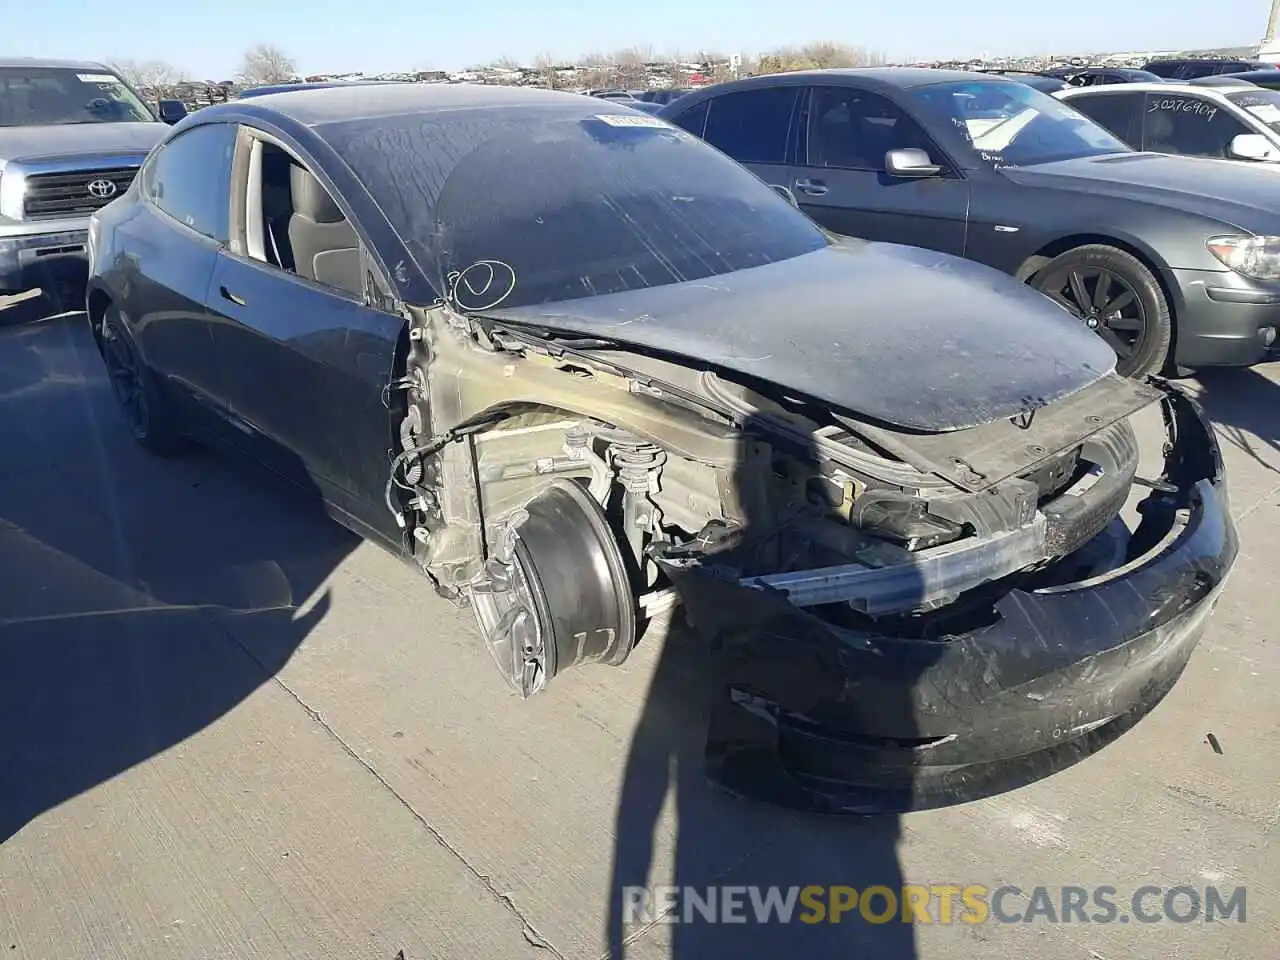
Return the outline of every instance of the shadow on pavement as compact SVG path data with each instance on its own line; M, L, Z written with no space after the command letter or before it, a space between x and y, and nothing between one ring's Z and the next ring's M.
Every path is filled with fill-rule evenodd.
M742 590L681 579L682 608L691 615L692 626L673 626L665 640L629 750L617 810L606 941L609 960L633 956L669 956L675 960L844 956L907 960L916 957L914 928L901 920L902 873L897 854L901 818L895 815L823 817L738 799L708 780L708 769L754 796L784 798L805 806L805 799L783 768L781 741L751 725L753 721L730 705L729 690L750 692L787 690L793 704L814 686L826 688L816 699L831 695L827 684L843 682L840 672L822 672L829 648L797 626L791 606L781 613L742 599ZM745 495L742 542L763 546L731 547L719 560L737 572L762 573L790 546L776 532L777 504ZM741 444L736 486L742 491L761 490L758 453L750 441ZM673 806L676 823L668 873L658 828L667 803ZM663 918L662 887L682 887L680 894ZM860 916L861 897L871 887L881 888L868 903L873 921ZM777 906L792 904L788 920L769 910L770 897ZM830 909L837 895L847 910L836 921ZM898 778L898 788L911 791L910 769ZM911 726L908 704L895 711ZM813 450L796 451L798 458L817 459ZM636 888L648 887L647 901ZM844 716L858 710L849 702Z
M329 608L325 579L359 541L324 517L314 503L199 449L171 461L154 458L136 446L119 416L83 316L0 330L0 693L0 843L42 813L189 737L231 710L279 670Z
M1218 428L1220 436L1272 471L1280 472L1280 419L1280 385L1267 376L1268 371L1274 376L1280 364L1274 363L1252 368L1211 368L1200 371L1196 376L1201 388L1199 399Z

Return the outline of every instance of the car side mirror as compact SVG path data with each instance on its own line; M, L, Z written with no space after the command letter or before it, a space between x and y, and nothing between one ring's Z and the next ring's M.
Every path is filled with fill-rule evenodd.
M1266 137L1260 134L1239 134L1232 139L1228 147L1228 156L1235 159L1257 161L1263 161L1277 159L1276 152Z
M172 125L176 124L187 116L187 110L182 101L174 99L160 99L158 103L158 111L161 120L167 124Z
M789 188L784 185L776 184L769 184L770 188L781 196L794 207L798 208L799 206L796 198Z
M892 176L902 178L926 178L939 176L943 171L942 166L934 163L926 151L916 148L902 148L888 151L885 156L885 171Z

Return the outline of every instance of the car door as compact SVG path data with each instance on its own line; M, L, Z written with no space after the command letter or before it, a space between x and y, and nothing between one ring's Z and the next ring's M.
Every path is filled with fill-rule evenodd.
M1111 91L1099 91L1079 94L1064 98L1064 102L1102 126L1119 139L1136 150L1142 150L1142 138L1143 116L1146 105L1146 95L1141 92Z
M1207 96L1180 93L1170 94L1151 92L1146 95L1143 130L1143 149L1160 153L1221 159L1230 158L1228 147L1235 136L1253 132L1221 103Z
M260 461L300 484L318 488L327 500L376 529L386 530L393 520L381 506L392 438L385 396L404 319L389 308L376 307L390 287L377 277L363 242L349 215L301 156L244 127L239 148L246 159L236 167L244 181L233 183L232 204L242 210L230 244L217 255L207 298L215 352L227 368L233 412L246 430L246 447Z
M919 123L888 97L851 86L817 86L806 89L799 117L799 174L790 185L802 210L833 232L873 240L920 246L959 255L965 251L970 186ZM885 171L886 152L906 148L923 149L943 170L939 176L920 178L896 178Z
M122 222L116 233L116 243L127 264L127 286L120 301L147 363L165 383L172 398L196 419L197 429L215 427L224 408L225 381L210 352L211 336L204 303L219 249L226 243L228 230L228 194L236 125L210 122L183 131L152 153L141 169L139 187L142 197L136 215Z
M672 122L698 136L746 167L775 189L784 190L793 178L793 122L801 86L787 85L776 87L764 87L727 94L704 100L673 118Z

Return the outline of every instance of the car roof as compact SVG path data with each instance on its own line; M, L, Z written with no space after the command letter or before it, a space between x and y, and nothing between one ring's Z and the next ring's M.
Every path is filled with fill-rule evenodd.
M793 76L798 78L853 79L889 87L908 89L939 83L972 81L980 79L998 83L1004 78L998 74L986 74L973 71L908 67L874 67L870 68L839 68L803 71L773 76Z
M356 83L330 87L280 91L203 108L198 115L211 120L238 109L270 112L307 127L320 127L331 124L471 109L518 107L529 108L579 105L584 115L613 107L616 111L628 109L616 101L573 93L502 85L464 84L432 84L412 82L389 82L384 84Z
M1204 85L1181 81L1171 82L1145 82L1108 84L1069 88L1070 95L1077 96L1088 92L1109 91L1140 92L1152 92L1169 95L1202 95L1222 94L1235 91L1257 90L1256 86L1249 83Z
M349 81L321 81L292 83L286 82L268 84L247 88L240 93L241 98L265 96L281 92L289 92L297 90L319 89L348 86L380 84L386 84L411 81L351 80Z
M1219 78L1223 78L1235 80L1251 81L1255 79L1273 81L1280 77L1280 70L1271 69L1267 68L1242 71L1237 71L1229 73L1216 75Z
M1248 58L1213 57L1162 57L1147 61L1147 65L1172 63L1203 65L1210 64L1228 64L1241 63L1252 64L1262 62Z
M111 70L103 64L92 61L29 57L0 57L0 68L24 68L75 69L106 71Z
M686 95L691 101L732 91L782 85L789 86L809 84L839 85L841 81L855 81L858 85L870 90L905 90L952 82L976 82L1017 84L1021 85L1019 81L1000 74L921 67L877 67L873 68L834 68L787 72L763 75L711 85Z

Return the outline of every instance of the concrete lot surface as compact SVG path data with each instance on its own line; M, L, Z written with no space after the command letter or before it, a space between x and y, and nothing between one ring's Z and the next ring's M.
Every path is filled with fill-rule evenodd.
M1107 750L1064 773L995 799L895 820L812 820L716 795L701 780L703 681L692 644L653 638L621 669L582 667L527 704L506 691L467 617L436 598L413 570L344 531L258 474L205 453L168 461L148 457L129 441L79 315L0 329L0 957L16 960L289 958L403 960L610 956L634 958L798 957L1262 960L1280 943L1280 644L1273 629L1280 603L1280 370L1220 371L1195 384L1220 427L1243 554L1210 629L1178 687L1154 713ZM651 884L795 885L1016 884L1019 888L1112 885L1124 914L1128 895L1142 886L1247 887L1246 922L871 924L850 913L840 924L621 924L613 890Z

